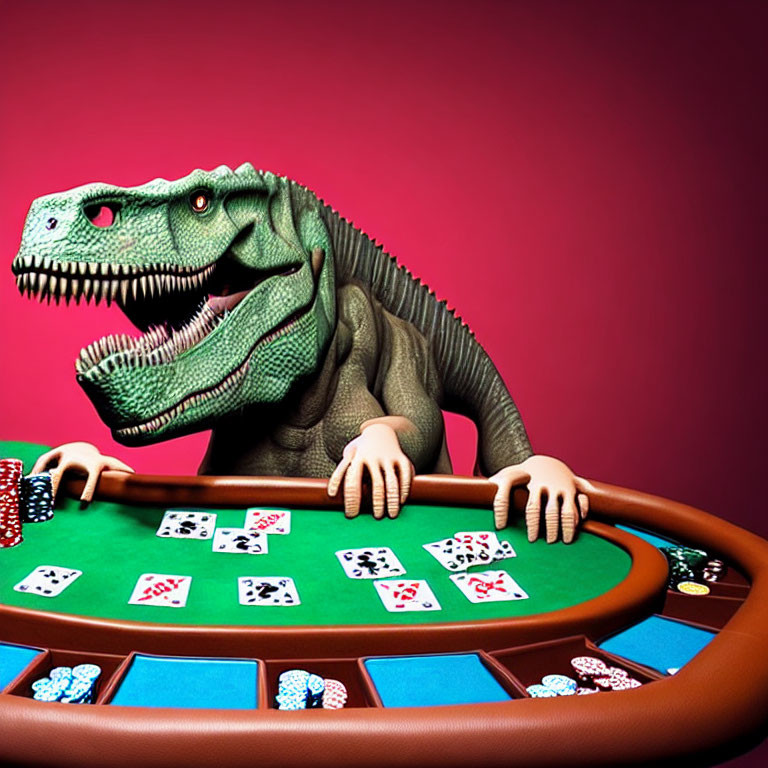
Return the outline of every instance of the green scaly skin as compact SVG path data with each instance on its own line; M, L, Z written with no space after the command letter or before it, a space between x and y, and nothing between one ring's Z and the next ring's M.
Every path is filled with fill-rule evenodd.
M441 408L465 413L475 420L479 431L478 469L488 474L528 458L532 453L519 414L499 374L466 326L393 259L304 187L246 164L233 171L223 165L211 172L197 171L175 182L159 179L131 189L95 183L33 201L13 268L20 291L44 300L115 301L143 333L139 337L106 336L82 350L76 365L77 378L118 441L128 445L143 445L206 429L214 430L201 472L329 476L365 421L391 415L405 417L414 427L397 435L417 472L450 471Z

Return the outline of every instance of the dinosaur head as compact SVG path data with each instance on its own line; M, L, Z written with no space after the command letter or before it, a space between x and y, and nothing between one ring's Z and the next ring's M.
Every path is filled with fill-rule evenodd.
M312 194L289 181L246 164L233 171L223 166L210 172L196 171L177 181L158 179L132 189L94 183L34 200L28 214L20 248L12 266L20 291L43 300L116 302L142 333L137 336L104 336L82 350L75 364L77 378L117 440L137 446L208 428L218 419L254 404L281 401L298 381L317 369L336 322L335 281L330 239L319 212L322 205Z

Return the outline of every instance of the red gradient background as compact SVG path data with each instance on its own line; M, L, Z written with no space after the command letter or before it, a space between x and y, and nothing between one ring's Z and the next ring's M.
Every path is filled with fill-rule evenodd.
M0 304L0 438L57 443L87 438L144 472L194 473L206 445L204 434L138 450L116 445L73 379L73 362L80 347L105 333L130 329L119 309L42 306L18 296L9 269L31 199L97 179L127 185L245 160L304 182L377 239L462 314L499 367L519 406L537 451L562 457L580 474L689 502L766 535L765 486L766 232L767 104L766 4L739 2L508 2L363 4L283 2L38 2L3 3L0 24L0 172L2 176ZM459 471L472 467L466 426L456 421L452 442ZM768 754L765 746L732 764L743 766Z

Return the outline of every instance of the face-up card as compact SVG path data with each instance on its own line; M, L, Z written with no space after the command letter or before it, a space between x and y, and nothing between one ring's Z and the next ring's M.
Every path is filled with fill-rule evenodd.
M148 573L140 575L128 604L170 607L185 607L192 579L188 576L183 576L163 574Z
M434 594L426 581L422 580L389 580L385 581L375 581L374 585L387 611L394 612L417 611L430 611L441 610L441 607Z
M267 534L257 531L252 531L245 528L216 528L212 548L212 552L259 554L266 554L268 550L268 539Z
M458 587L470 602L477 603L526 599L528 596L511 576L505 571L486 571L486 572L454 574L449 577Z
M164 515L163 519L156 533L158 537L163 537L193 539L208 539L212 537L215 527L217 514L213 513L178 510L167 510Z
M423 545L423 547L431 554L447 569L451 571L460 571L464 570L475 561L474 556L468 555L463 546L454 538L449 538Z
M499 541L499 546L493 555L493 560L496 561L516 557L516 553L511 543L505 540Z
M337 551L336 555L348 577L354 579L368 579L383 578L402 575L406 572L402 565L391 549L387 547L370 547Z
M244 526L244 528L251 530L261 531L262 533L284 535L290 534L291 526L291 515L290 510L280 509L270 509L252 508L247 510Z
M57 566L40 565L13 588L17 592L28 592L46 597L54 597L58 595L82 574L83 571Z
M482 564L492 562L494 553L499 547L499 540L495 533L484 531L478 531L474 532L457 532L454 537L463 548L466 555L475 555L475 564Z
M260 577L238 577L238 590L239 604L244 605L277 606L291 606L300 604L299 596L293 579L289 577Z

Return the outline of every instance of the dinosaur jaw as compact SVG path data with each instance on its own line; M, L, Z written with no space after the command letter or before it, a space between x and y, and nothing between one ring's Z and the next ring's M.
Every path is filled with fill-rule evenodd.
M182 322L159 314L169 301L147 301L151 306L138 307L139 301L124 308L129 318L141 314L149 328L138 337L123 334L105 336L82 350L75 364L78 380L119 442L131 445L141 445L204 428L209 421L245 404L241 390L249 373L258 375L260 348L313 324L302 320L313 313L324 258L315 254L308 262L260 273L252 271L246 277L235 270L214 270L194 298L196 309ZM276 312L277 303L269 298L276 292L304 297L293 310ZM248 288L237 290L240 286L251 282ZM246 328L254 334L249 340ZM191 302L188 295L184 300L188 306Z

